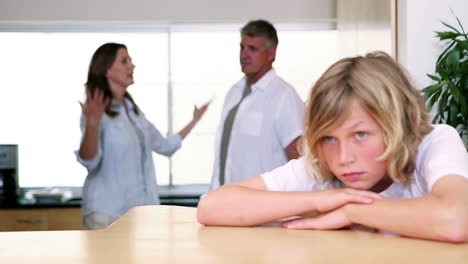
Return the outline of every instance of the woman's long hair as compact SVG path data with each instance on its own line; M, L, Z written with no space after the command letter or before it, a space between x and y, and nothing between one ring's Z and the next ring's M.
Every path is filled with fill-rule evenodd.
M99 47L95 52L92 57L89 67L87 81L85 85L86 89L89 90L91 95L93 95L96 89L101 89L106 97L113 99L114 97L111 90L106 74L109 68L111 68L116 58L119 49L128 49L124 44L114 43L106 43ZM105 112L108 116L113 117L117 116L118 112L112 110L112 104L108 104L105 110ZM135 114L139 115L139 109L131 96L128 92L125 92L124 97L129 99L134 105L134 110Z

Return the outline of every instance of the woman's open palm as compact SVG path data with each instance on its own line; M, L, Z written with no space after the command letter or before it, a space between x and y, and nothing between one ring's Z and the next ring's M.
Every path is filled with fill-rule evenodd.
M110 101L109 97L106 97L101 89L97 88L92 95L89 89L87 89L87 99L84 104L80 102L81 107L84 114L87 120L88 124L96 125L99 124L101 118L106 108Z
M194 107L193 115L193 119L197 121L201 119L205 113L207 109L211 102L212 101L210 101L199 108L195 106Z

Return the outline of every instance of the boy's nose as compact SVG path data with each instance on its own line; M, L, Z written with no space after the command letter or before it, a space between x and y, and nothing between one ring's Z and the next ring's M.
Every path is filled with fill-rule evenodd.
M347 165L351 163L355 160L353 149L351 145L346 143L341 143L339 147L339 161L341 165Z

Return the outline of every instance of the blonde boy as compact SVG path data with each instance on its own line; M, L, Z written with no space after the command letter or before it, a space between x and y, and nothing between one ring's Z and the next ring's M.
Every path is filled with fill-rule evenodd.
M382 52L375 52L367 55L343 59L331 66L322 76L313 88L308 102L305 133L303 139L303 149L305 156L276 169L249 180L223 186L211 192L198 204L198 222L207 225L238 226L250 226L316 211L321 212L320 216L311 218L304 217L283 223L283 227L293 229L337 229L357 224L383 231L410 237L451 242L464 242L468 240L468 154L455 129L446 125L431 125L423 100L418 90L411 85L403 69L389 56Z

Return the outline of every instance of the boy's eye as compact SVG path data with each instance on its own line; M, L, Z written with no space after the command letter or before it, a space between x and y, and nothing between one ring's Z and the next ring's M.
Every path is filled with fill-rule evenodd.
M360 139L364 138L369 134L366 132L361 132L363 131L359 132L358 132L355 134L356 138Z

